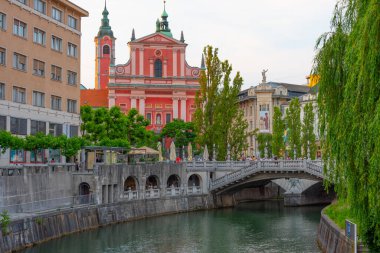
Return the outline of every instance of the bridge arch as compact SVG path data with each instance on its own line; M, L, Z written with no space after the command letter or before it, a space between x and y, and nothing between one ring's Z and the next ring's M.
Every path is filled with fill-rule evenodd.
M202 177L200 175L196 174L191 174L188 179L188 187L197 186L201 186L202 184Z
M79 196L88 195L90 194L90 186L87 182L83 182L79 184Z
M173 174L169 176L167 181L167 185L168 189L169 187L173 187L177 188L181 186L181 179L177 174Z
M155 175L150 175L146 180L146 189L155 188L159 188L159 177Z
M124 182L124 191L129 191L127 190L136 191L138 187L138 181L136 177L132 176L128 176L126 180Z

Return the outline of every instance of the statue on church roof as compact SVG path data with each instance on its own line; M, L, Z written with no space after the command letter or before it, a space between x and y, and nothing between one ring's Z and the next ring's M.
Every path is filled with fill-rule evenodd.
M266 83L267 82L266 79L266 73L268 72L268 68L267 70L263 69L262 74L262 83Z

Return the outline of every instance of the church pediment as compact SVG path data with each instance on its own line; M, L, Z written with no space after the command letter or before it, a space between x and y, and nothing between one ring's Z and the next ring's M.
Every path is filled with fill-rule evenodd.
M156 43L163 44L168 44L185 45L185 43L183 43L175 39L171 38L168 37L160 33L156 33L149 35L133 41L129 42L131 44L158 44Z

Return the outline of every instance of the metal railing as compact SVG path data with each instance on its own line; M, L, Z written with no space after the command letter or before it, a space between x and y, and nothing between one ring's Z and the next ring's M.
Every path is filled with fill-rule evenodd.
M79 206L96 204L96 194L90 194L84 195L71 196L56 198L51 198L42 200L20 203L16 204L6 205L0 206L0 212L6 210L11 213L27 213L44 211L51 210L55 210L65 208L75 207Z

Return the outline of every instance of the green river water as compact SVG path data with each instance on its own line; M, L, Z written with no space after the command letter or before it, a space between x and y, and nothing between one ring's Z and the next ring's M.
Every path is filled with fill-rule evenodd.
M283 207L283 201L268 201L239 204L236 208L186 213L152 218L121 224L106 227L91 231L75 234L47 242L22 252L27 253L166 253L236 253L240 252L249 253L296 253L300 252L313 253L320 253L316 243L316 235L322 207Z

